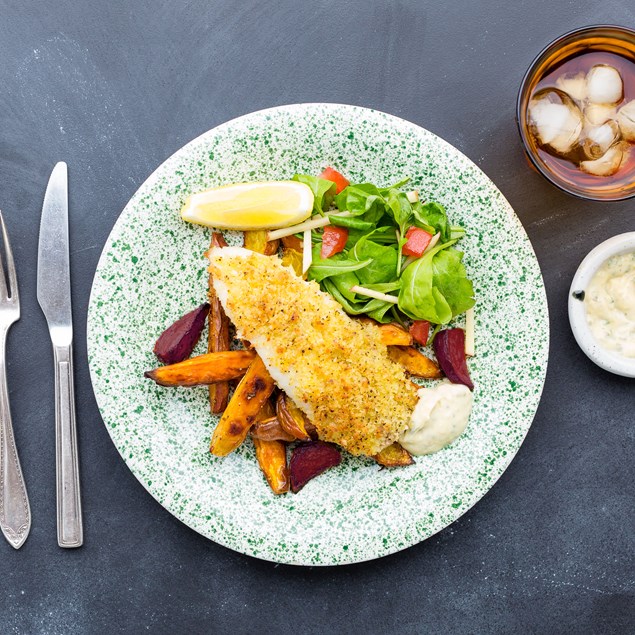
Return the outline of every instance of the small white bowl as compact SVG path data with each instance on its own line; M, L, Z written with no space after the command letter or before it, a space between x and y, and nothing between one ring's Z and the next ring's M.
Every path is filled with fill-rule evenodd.
M635 232L628 232L610 238L593 249L581 263L573 279L569 294L568 305L569 319L574 336L578 344L588 357L599 366L613 373L627 377L635 377L635 359L626 358L601 347L593 335L587 323L584 299L584 293L597 270L602 264L612 256L635 251Z

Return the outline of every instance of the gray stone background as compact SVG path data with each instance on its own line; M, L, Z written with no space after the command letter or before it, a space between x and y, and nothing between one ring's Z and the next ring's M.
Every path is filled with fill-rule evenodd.
M121 0L0 0L0 202L13 244L22 298L22 319L9 333L9 381L15 430L31 498L34 527L19 553L0 540L0 632L5 633L201 633L205 632L384 633L624 633L635 630L633 451L635 382L605 373L589 362L573 341L566 314L567 287L580 261L591 248L610 236L635 229L635 202L603 204L578 201L559 192L526 166L514 121L515 98L522 75L537 52L553 38L575 27L596 23L615 23L635 27L635 7L631 1L555 0L469 2L390 1ZM365 564L326 569L278 566L234 553L195 534L161 508L139 485L112 445L95 404L86 362L85 321L92 278L102 246L125 203L156 166L193 137L235 116L274 105L313 101L331 101L368 106L406 118L440 135L473 159L495 182L513 205L532 241L543 271L549 300L552 344L545 393L528 437L511 466L488 495L460 520L430 540L395 555ZM76 381L86 538L83 549L63 551L56 546L52 359L46 325L35 298L37 237L42 199L49 172L57 160L68 161L70 173L71 256L76 342Z

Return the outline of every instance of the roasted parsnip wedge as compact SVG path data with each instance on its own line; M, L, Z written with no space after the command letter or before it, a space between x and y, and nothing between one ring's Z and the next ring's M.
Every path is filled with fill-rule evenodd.
M210 447L210 452L218 456L225 456L238 447L244 440L251 427L256 420L258 414L268 400L275 387L274 381L269 374L260 357L255 356L255 358L237 387L214 432Z
M274 494L282 494L287 492L290 486L289 469L287 465L286 445L283 441L277 440L264 440L253 436L253 441L256 452L256 457L260 467L270 487Z

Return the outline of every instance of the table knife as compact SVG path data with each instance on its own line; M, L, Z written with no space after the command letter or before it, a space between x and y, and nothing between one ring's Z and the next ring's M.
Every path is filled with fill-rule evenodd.
M71 300L68 218L68 180L66 163L60 161L54 168L49 180L43 204L39 238L37 276L37 298L47 321L53 348L55 372L56 483L57 497L57 534L59 547L67 548L80 547L83 542L83 534L74 394L72 345L73 339Z

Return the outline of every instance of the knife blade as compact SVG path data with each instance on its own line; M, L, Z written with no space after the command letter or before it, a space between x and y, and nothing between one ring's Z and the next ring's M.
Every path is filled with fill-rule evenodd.
M39 236L37 278L37 298L47 321L53 347L55 374L56 473L57 507L57 534L59 546L67 548L80 547L83 542L83 534L74 394L72 344L73 340L68 219L68 176L66 163L60 162L54 167L47 186L43 204Z

